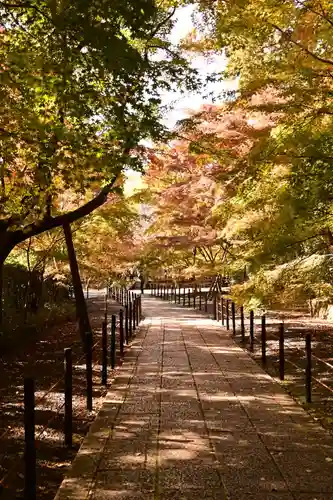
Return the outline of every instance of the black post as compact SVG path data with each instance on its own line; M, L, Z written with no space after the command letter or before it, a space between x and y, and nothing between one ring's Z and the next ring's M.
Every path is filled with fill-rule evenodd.
M220 314L221 324L223 325L222 319L223 317L223 296L221 296L220 301Z
M254 313L252 309L250 312L250 344L252 350L254 343Z
M64 394L65 398L64 413L64 441L66 446L72 447L72 391L73 393L72 384L72 352L71 348L66 348L64 351L64 377L65 387Z
M136 326L140 325L139 324L139 306L140 296L137 296L136 299L136 305L135 316Z
M236 326L235 309L235 303L233 302L231 303L232 315L232 326L233 334L235 337L236 333Z
M130 299L128 309L128 329L129 337L131 340L132 336L132 302Z
M261 321L261 335L262 353L262 361L264 365L266 362L266 319L265 315L263 315Z
M190 289L188 289L188 307L190 307Z
M311 378L312 366L311 345L311 334L306 334L306 378L305 382L306 388L306 400L307 404L312 402Z
M193 292L193 309L196 309L196 289L194 289Z
M185 287L184 285L183 292L183 307L185 307L186 297L186 292Z
M284 380L285 363L284 342L284 325L280 323L279 328L279 370L280 380Z
M202 308L202 299L201 290L201 286L200 284L199 291L199 308L200 312Z
M204 310L206 314L208 311L208 292L206 292L205 295L205 303Z
M34 381L30 378L26 378L24 381L24 417L25 439L24 459L25 463L25 469L24 500L36 500L36 459L35 436L35 406L34 385Z
M113 369L115 368L116 358L116 316L112 314L111 327L111 333L110 352L110 356L111 368Z
M216 320L217 318L217 301L216 296L214 296L213 301L213 319Z
M243 306L244 305L240 306L241 326L241 335L243 341L245 338L245 334L244 317L244 310Z
M128 346L129 340L129 323L128 310L128 306L126 303L125 308L125 337L126 343Z
M133 335L136 329L136 315L137 301L136 294L133 301L132 314L132 327Z
M92 343L93 345L92 337L92 333L87 331L86 336L86 378L87 392L86 396L87 408L88 411L92 411L92 405L93 407L92 399L93 401L93 396L92 391L93 393L92 372Z
M107 385L107 323L103 321L102 328L102 378L102 383L103 385Z
M224 299L222 295L221 300L221 322L223 326L224 324Z
M119 319L120 323L119 327L120 341L120 356L123 357L124 353L124 324L123 311L122 308L119 312Z
M226 302L226 329L228 330L230 329L230 325L229 318L230 320L229 307L229 299L227 299Z

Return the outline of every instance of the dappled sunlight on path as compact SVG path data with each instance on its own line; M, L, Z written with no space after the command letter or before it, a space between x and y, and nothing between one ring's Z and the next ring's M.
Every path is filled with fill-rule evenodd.
M203 315L146 296L143 300L143 310L146 318L119 373L111 387L103 407L91 428L67 478L58 493L57 500L70 499L133 499L194 500L198 499L267 500L328 500L333 498L333 439L318 425L241 348L235 345L225 330Z

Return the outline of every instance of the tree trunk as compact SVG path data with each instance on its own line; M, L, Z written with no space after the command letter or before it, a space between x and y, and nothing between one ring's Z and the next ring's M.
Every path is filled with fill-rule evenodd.
M3 292L3 288L4 282L3 284L4 272L4 264L6 259L10 253L12 249L11 247L5 247L1 248L0 249L0 333L2 333L3 327L3 322L4 318L3 311L3 300L4 296Z
M77 262L76 255L73 243L72 234L70 224L66 223L63 226L67 248L69 261L72 277L75 298L77 318L78 319L80 335L82 340L83 344L85 344L85 337L86 333L91 331L90 323L85 299L81 281Z
M330 252L333 253L333 235L330 229L327 228L324 233L326 237L326 239Z
M0 334L2 333L3 319L3 274L4 264L4 260L0 258Z

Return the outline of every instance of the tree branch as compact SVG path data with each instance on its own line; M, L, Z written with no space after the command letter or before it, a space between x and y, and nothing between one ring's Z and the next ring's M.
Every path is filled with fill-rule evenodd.
M311 51L301 43L296 41L292 39L291 34L285 31L281 28L273 23L268 22L271 26L281 33L285 38L305 52L316 60L325 64L332 65L333 65L333 60L327 59L319 56Z
M14 246L30 237L35 236L44 232L64 225L65 223L70 224L79 219L89 214L97 208L101 206L106 202L108 195L111 191L119 174L115 174L113 179L105 186L100 191L94 198L80 207L70 212L53 217L46 218L39 222L33 223L21 229L9 233L9 241Z
M296 2L307 10L317 15L326 21L333 27L333 21L329 18L325 12L321 3L319 2L320 7L322 12L321 13L317 11L311 7L300 0L296 0Z
M211 261L207 258L207 257L203 250L204 250L203 247L198 247L198 249L201 254L204 258L207 263Z
M173 8L168 16L158 24L154 30L150 33L150 37L149 40L150 40L155 37L155 36L164 25L172 18L176 11L176 7L173 7Z
M284 248L289 248L293 246L307 241L313 239L320 237L325 237L327 234L327 232L323 231L322 232L317 234L303 239L292 243L284 246L286 247Z

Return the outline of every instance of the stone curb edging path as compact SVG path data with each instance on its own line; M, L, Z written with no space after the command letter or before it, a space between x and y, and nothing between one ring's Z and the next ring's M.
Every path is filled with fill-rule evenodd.
M333 498L333 438L312 419L248 354L235 344L226 331L203 315L149 297L143 299L143 310L146 318L116 378L112 384L101 411L93 424L81 447L70 472L59 489L56 500L100 500L105 499L128 500L194 500L198 499L265 500L328 500Z

